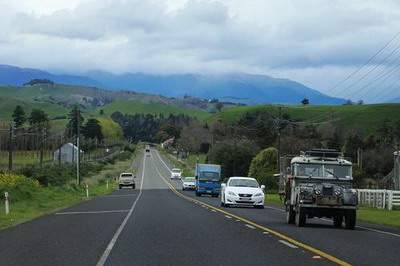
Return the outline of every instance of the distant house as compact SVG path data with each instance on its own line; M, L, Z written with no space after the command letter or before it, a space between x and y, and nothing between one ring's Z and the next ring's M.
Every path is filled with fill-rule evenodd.
M77 161L78 147L71 143L65 143L67 144L63 144L60 148L55 151L54 152L54 161L59 162L57 161L61 161L63 163L71 163L75 162L76 163ZM83 154L83 152L81 149L80 153Z
M173 138L169 138L171 139L168 139L165 141L161 143L161 147L164 149L168 149L171 145L173 145L175 139Z

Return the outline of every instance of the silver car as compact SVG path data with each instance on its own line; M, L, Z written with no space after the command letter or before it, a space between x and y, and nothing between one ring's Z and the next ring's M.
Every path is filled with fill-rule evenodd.
M196 185L195 183L196 183L195 177L186 177L182 178L182 190L194 190Z
M119 177L119 189L120 189L125 186L132 187L132 189L135 189L135 181L134 179L135 177L133 173L121 173Z

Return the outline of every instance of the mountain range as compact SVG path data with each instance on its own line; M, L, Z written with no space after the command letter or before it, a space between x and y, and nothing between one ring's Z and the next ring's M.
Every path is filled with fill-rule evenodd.
M33 79L48 79L58 83L73 85L91 86L111 90L125 90L153 94L157 94L169 97L178 97L191 96L208 99L215 98L225 101L248 104L250 105L271 103L298 104L305 98L309 99L311 104L342 104L346 100L329 96L302 84L288 79L280 79L271 77L264 75L258 75L238 73L208 75L204 74L181 74L159 75L140 73L113 74L108 72L98 71L94 71L88 72L83 75L59 75L36 69L28 68L23 68L6 65L0 65L0 84L4 85L19 86Z

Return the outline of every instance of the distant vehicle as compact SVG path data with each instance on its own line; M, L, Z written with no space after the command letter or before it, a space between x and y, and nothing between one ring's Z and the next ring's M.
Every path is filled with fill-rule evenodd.
M121 173L119 177L119 189L120 189L125 186L129 186L133 188L131 189L135 189L135 181L134 179L135 177L133 173Z
M170 178L173 179L181 179L182 170L178 168L174 168L171 170L171 174Z
M145 148L146 153L150 153L150 145L146 145Z
M325 149L315 149L304 153L291 159L290 166L287 173L281 175L281 193L284 197L286 209L287 223L294 223L300 227L306 225L306 218L321 217L332 218L335 227L341 227L344 219L346 229L354 229L356 223L357 191L352 188L352 163L344 159L341 153L335 150Z
M182 190L194 190L196 186L196 181L195 177L185 177L183 178L182 179Z
M256 179L248 177L230 177L227 183L221 184L221 207L240 206L252 206L256 208L264 208L264 201L265 197L264 193L265 185L259 185Z
M214 197L218 197L221 187L220 183L221 181L221 165L205 164L196 164L195 174L196 182L196 196L201 196L204 194L208 194Z

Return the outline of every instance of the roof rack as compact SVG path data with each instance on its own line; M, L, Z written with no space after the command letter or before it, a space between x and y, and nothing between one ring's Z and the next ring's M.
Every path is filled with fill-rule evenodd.
M334 149L311 149L313 150L306 151L304 154L305 156L312 157L331 158L338 158L342 157L342 153L341 152Z

